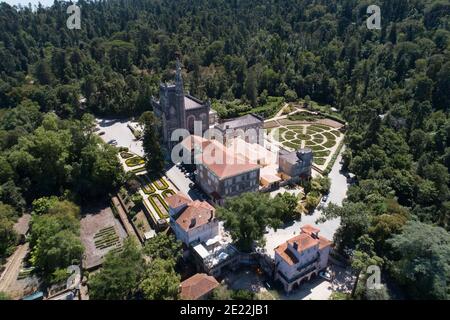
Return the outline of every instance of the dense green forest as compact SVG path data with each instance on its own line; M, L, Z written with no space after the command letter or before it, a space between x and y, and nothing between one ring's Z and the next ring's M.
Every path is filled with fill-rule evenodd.
M405 289L411 298L449 298L450 276L450 199L449 180L450 145L450 0L380 0L382 30L370 30L366 28L367 8L374 1L284 0L109 0L96 2L78 1L82 13L81 30L66 29L66 3L56 2L51 8L13 8L4 3L0 3L0 202L0 230L10 230L12 220L35 199L44 196L57 195L76 201L95 198L114 187L122 179L112 149L98 144L92 134L83 134L92 128L92 117L86 113L110 116L137 116L150 108L150 97L157 94L159 80L171 79L176 57L181 58L187 90L201 98L227 102L224 106L246 104L256 107L266 104L268 97L305 98L337 108L349 124L346 139L345 166L357 176L358 183L351 187L343 207L329 206L327 217L341 216L342 224L335 237L338 250L352 258L356 269L363 270L368 261L381 261L387 274ZM2 232L1 244L15 240L11 232ZM365 293L357 292L353 295L364 298Z

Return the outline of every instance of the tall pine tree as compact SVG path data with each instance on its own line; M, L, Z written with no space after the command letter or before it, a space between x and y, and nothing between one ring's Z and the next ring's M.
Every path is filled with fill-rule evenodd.
M157 131L158 125L158 121L153 112L149 111L145 111L141 116L140 121L144 125L143 143L144 155L146 162L146 168L149 173L157 173L161 172L164 167L164 159L159 141L159 136Z

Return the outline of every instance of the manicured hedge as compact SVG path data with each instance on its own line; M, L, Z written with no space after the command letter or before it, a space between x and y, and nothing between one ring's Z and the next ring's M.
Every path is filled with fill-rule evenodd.
M102 229L94 235L94 243L96 248L99 249L105 249L112 246L116 245L120 242L115 230L113 226L105 228Z
M329 150L326 150L322 151L318 151L313 153L314 157L322 158L323 157L327 157L330 153L330 151Z
M169 186L168 184L163 177L160 177L160 178L153 180L153 185L159 190L165 190L169 188Z
M165 199L169 197L170 196L176 194L174 193L176 192L171 189L166 189L168 190L164 190L162 193L163 198Z
M146 170L146 168L144 167L140 167L132 170L129 171L136 174L138 173L145 172Z
M323 132L322 135L323 135L329 140L335 140L336 136L335 138L335 135L329 132Z
M344 144L344 141L342 140L337 148L330 161L323 173L324 175L328 175L332 168L342 148Z
M129 152L123 151L124 152L120 152L120 156L124 159L128 159L133 157L135 155Z
M168 217L167 213L163 213L160 209L156 202L157 201L159 201L166 210L168 210L168 206L167 204L161 196L162 195L157 194L153 194L148 197L149 202L157 213L159 217L159 218L164 219ZM157 200L154 199L159 199Z
M145 194L151 194L155 192L156 190L149 179L146 175L142 176L139 176L138 178L141 184L142 189Z
M132 157L134 158L127 159L125 162L128 167L133 167L141 165L145 163L145 160L143 158L139 157Z
M288 125L287 127L291 130L303 132L303 130L304 126L296 125Z
M300 145L289 142L284 142L283 145L285 145L285 146L290 148L297 149L300 147L298 146Z
M336 144L336 140L329 140L322 145L327 148L331 148Z
M318 165L323 165L326 161L326 159L324 158L314 158L313 162Z

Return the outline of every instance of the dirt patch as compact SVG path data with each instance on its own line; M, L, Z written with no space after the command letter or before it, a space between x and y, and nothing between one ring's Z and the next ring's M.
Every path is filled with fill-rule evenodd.
M104 256L111 250L118 246L111 246L106 248L100 249L96 245L94 236L103 229L110 227L114 228L115 232L119 239L119 245L126 237L126 233L118 220L114 218L114 216L110 207L105 207L96 213L88 214L81 219L80 237L85 249L82 264L83 268L90 269L100 266L103 262Z

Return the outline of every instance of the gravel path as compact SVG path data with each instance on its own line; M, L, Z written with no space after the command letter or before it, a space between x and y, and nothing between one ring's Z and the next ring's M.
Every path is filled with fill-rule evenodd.
M30 244L26 243L18 246L16 250L13 254L9 259L6 265L5 269L0 278L0 292L7 292L8 288L15 282L20 272L21 265L23 260L28 252L29 245Z

